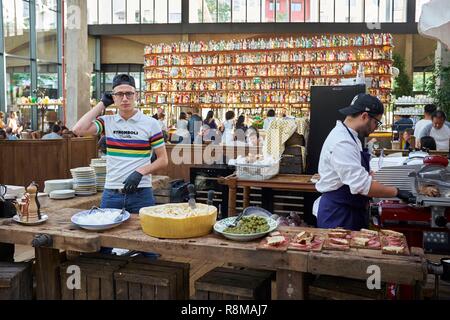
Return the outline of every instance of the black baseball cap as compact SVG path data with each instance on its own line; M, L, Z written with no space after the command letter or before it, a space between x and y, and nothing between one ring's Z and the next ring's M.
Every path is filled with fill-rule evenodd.
M377 97L362 93L355 96L350 106L344 108L339 110L340 113L347 116L355 114L362 112L366 112L372 115L377 115L384 114L384 107L381 101Z
M125 74L117 74L113 79L113 85L112 87L113 89L118 86L124 84L129 85L135 88L136 88L135 81L135 80L132 76Z

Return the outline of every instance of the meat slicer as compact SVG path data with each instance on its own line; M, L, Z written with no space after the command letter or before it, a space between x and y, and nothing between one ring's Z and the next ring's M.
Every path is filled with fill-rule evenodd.
M410 246L416 246L423 247L426 252L441 253L450 253L450 244L449 240L450 230L450 169L448 166L448 159L440 156L431 156L424 158L423 165L404 166L395 170L390 172L392 179L391 184L400 188L405 188L405 183L409 183L409 190L413 193L414 197L409 205L398 201L388 200L383 200L373 207L377 212L377 216L374 220L380 227L393 229L404 233ZM403 183L403 186L398 186L399 183Z

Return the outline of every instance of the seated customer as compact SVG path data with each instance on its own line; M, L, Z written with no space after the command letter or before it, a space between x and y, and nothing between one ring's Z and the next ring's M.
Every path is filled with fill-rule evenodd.
M419 138L426 136L432 136L436 142L437 150L442 151L449 152L450 128L450 123L446 122L446 114L442 111L436 111L432 116L432 123L427 125L421 131Z
M5 130L1 129L0 130L0 140L7 140L7 136Z
M13 129L11 127L7 127L6 130L7 140L18 140L17 136L13 133Z
M47 134L42 137L43 140L52 139L62 139L61 134L60 136L61 128L60 126L55 124L52 128L52 132Z
M402 132L406 130L406 129L413 128L414 123L413 122L409 115L402 115L400 119L394 123L393 128L394 131Z
M403 138L404 144L403 149L405 150L409 150L409 149L414 147L414 145L411 145L411 139L414 133L414 130L411 128L407 129L403 132Z
M419 143L420 145L421 150L427 151L428 150L436 150L436 142L434 138L430 136L425 136L421 138Z

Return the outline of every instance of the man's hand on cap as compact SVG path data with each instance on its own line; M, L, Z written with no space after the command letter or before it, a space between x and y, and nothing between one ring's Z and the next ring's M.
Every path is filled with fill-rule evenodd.
M103 102L103 103L105 107L106 108L111 105L114 104L114 101L111 93L104 93L102 97L101 102Z

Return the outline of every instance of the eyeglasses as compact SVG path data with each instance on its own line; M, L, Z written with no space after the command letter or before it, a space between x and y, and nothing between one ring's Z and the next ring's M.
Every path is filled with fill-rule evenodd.
M377 119L373 116L369 114L368 114L370 118L374 119L376 122L376 128L378 128L383 125L383 121L382 123L381 121Z
M112 95L120 99L124 99L123 98L125 95L127 99L130 99L134 97L135 96L135 92L115 92L117 93L113 93Z

